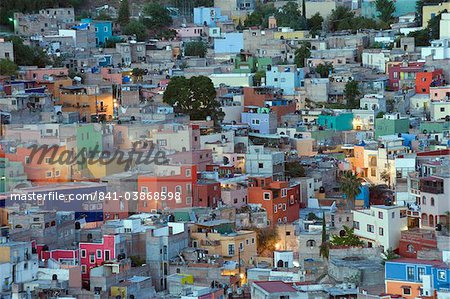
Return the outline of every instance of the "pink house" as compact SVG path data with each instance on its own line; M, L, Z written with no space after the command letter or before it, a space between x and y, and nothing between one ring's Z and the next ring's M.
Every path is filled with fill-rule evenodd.
M118 236L112 235L104 235L101 242L94 242L90 243L86 242L79 242L80 258L80 262L82 269L82 281L88 283L89 279L90 269L102 265L103 262L112 260L116 259L118 254L117 245L119 240Z
M64 67L57 67L39 68L35 68L29 67L31 68L25 68L23 79L28 80L45 81L49 80L49 76L50 77L68 76L68 69Z
M450 101L450 85L445 85L447 86L431 87L430 90L430 97L431 101Z
M203 33L203 27L197 26L196 27L192 27L180 28L175 29L179 38L190 38L201 37Z

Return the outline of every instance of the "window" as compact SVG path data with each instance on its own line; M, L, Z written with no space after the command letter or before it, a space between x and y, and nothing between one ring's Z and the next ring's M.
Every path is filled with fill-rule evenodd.
M49 178L53 177L52 176L52 172L51 171L47 171L46 173L46 177Z
M422 204L425 205L426 205L426 198L424 195L422 198Z
M411 295L411 288L407 287L403 287L403 295Z
M309 240L306 242L306 246L309 247L315 247L316 245L316 244L315 240Z
M25 158L25 162L26 164L30 164L31 161L29 156L26 156Z
M104 32L108 32L108 27L106 26L104 26Z
M379 219L383 219L383 212L379 211L381 212L378 212L378 217Z
M81 258L85 258L86 256L86 251L87 250L83 249L81 251Z
M190 183L188 184L186 184L186 191L190 193L192 190L192 184Z
M264 164L262 163L258 163L258 168L260 169L264 168Z
M355 230L359 230L360 229L360 225L358 221L354 221L353 224L353 226Z
M166 186L162 186L161 189L161 193L167 193L167 187Z
M240 242L239 247L240 251L243 251L244 247L244 243Z
M281 191L281 193L282 197L286 197L287 195L287 189L285 188L284 187Z
M264 192L263 195L264 200L270 200L271 198L271 193L269 192Z
M374 226L369 224L367 224L367 232L374 233Z
M411 253L414 253L415 250L413 245L412 244L408 244L407 247L407 251Z
M141 193L148 193L148 187L141 187Z
M401 210L400 213L400 218L406 218L407 216L407 210Z
M423 278L423 275L425 275L425 268L421 267L419 267L418 270L418 280L422 282Z
M192 197L186 197L186 203L187 205L191 205L192 203Z
M57 170L55 172L55 177L59 177L60 176L60 172L61 171Z
M256 243L255 242L255 238L252 238L252 244Z
M159 139L158 141L157 139L157 144L160 146L167 146L167 140L163 139Z
M275 203L274 208L274 213L277 213L277 205Z
M391 216L393 220L395 217L395 212L392 212Z
M97 258L101 259L102 257L102 251L101 250L97 250L96 252L97 254Z
M82 271L82 274L86 274L86 265L82 265L81 267Z
M381 226L379 229L379 235L382 236L384 235L384 230Z
M434 206L435 205L435 201L433 197L431 197L430 202L431 206Z
M175 187L175 193L180 193L180 195L182 191L182 187L179 185Z
M252 119L251 122L252 125L259 125L260 124L260 120L258 119Z
M442 281L446 281L446 270L438 270L438 280Z
M445 107L441 107L440 110L440 112L445 112Z
M89 259L90 259L90 263L93 264L95 263L95 254L93 253L91 253Z
M235 245L233 244L228 244L228 255L231 256L235 254Z
M407 280L412 281L414 281L415 276L414 273L414 267L407 267Z
M187 177L191 177L191 169L186 169L185 176Z

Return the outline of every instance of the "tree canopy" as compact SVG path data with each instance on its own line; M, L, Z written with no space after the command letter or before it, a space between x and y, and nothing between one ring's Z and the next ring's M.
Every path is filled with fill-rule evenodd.
M376 21L372 19L359 16L358 17L347 7L343 6L339 6L334 10L333 10L328 19L328 29L333 32L343 30L347 30L356 31L361 28L370 29L380 29L380 25Z
M319 12L318 12L311 17L312 18L307 19L307 26L310 31L310 34L313 36L318 35L322 30L322 25L324 20L322 16L321 16Z
M206 44L202 41L194 41L186 43L184 51L184 55L187 56L198 56L202 58L204 58L207 52L207 48Z
M257 251L258 255L263 256L267 255L271 256L276 249L276 245L279 240L279 238L278 233L276 228L267 227L265 228L259 228L255 229L257 236Z
M12 41L13 45L15 60L15 64L22 66L33 66L44 67L47 65L51 64L51 61L46 53L39 47L28 46L24 44L22 38L15 36L9 38L10 41Z
M129 4L128 0L122 0L120 5L118 15L117 22L122 26L123 26L127 25L130 19L130 13Z
M299 177L304 177L305 175L305 171L304 167L298 162L296 161L294 162L286 162L285 166L285 170L286 176L288 176L292 178Z
M346 195L347 204L348 204L350 209L352 209L355 205L355 200L356 196L360 193L360 188L362 185L362 179L350 171L347 171L342 174L340 178L341 188L342 192Z
M331 71L332 73L334 70L333 64L328 62L323 63L325 64L319 63L315 68L315 72L319 74L321 78L328 78Z
M305 67L306 63L306 59L310 57L311 53L310 49L311 45L309 42L307 42L299 45L299 46L295 51L294 63L298 66L296 67Z
M354 234L354 228L351 228L344 225L343 227L345 233L341 236L336 235L332 235L330 242L331 246L346 246L353 247L362 246L363 242Z
M0 75L11 76L12 76L16 74L18 70L18 66L12 61L8 59L0 59Z
M307 23L305 17L301 13L298 6L297 2L291 2L291 1L286 4L278 11L274 14L276 18L278 27L289 27L295 30L303 30L307 28Z
M248 16L244 24L246 27L259 26L265 28L269 27L268 26L268 20L270 16L274 15L278 11L277 10L273 4L274 3L261 4L259 1L256 6L256 9L250 14Z
M135 35L138 42L139 41L144 41L148 36L147 29L145 25L139 20L132 20L122 29L123 33L127 35Z
M376 0L375 2L375 6L377 10L379 15L378 16L384 28L389 28L390 26L394 21L394 17L395 7L394 3L390 0Z
M357 81L353 80L351 80L346 83L344 90L344 94L347 101L347 104L348 108L354 109L359 108L359 97L361 93L359 89Z
M192 120L204 120L209 116L217 125L223 118L224 114L220 109L220 104L216 99L216 92L213 84L210 78L203 76L195 76L188 79L184 77L179 76L171 78L171 79L163 95L163 101L168 104L174 107L175 111L179 113L183 113L189 115Z
M144 13L143 21L144 25L150 30L156 32L160 32L165 30L171 25L173 21L167 9L159 4L154 2L150 2L145 5L143 9L143 15Z

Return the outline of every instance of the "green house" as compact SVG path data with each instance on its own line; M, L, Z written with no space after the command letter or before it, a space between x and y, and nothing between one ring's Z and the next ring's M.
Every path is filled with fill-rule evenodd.
M318 119L317 120L318 125L323 127L323 128L332 130L337 131L345 131L352 130L353 128L353 113L341 113L337 114L333 114L329 115L325 114L319 115Z
M410 123L408 118L400 117L400 114L393 114L391 115L384 115L383 118L379 118L375 119L375 138L386 135L392 135L400 133L409 133L409 127Z
M272 65L273 61L271 57L255 57L250 53L245 52L238 53L234 59L234 68L233 73L254 73L258 71L265 71L268 65Z

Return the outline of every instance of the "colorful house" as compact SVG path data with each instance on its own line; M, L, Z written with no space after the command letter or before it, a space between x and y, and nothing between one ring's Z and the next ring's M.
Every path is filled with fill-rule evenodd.
M391 90L396 91L406 89L411 89L415 87L416 79L416 74L423 71L424 62L387 62L387 71L389 78L389 86L388 86Z
M317 120L318 125L323 127L327 129L338 131L343 131L352 130L353 128L353 113L340 113L336 114L330 115L323 114L319 115L318 119Z
M113 38L112 29L112 21L102 21L96 20L94 21L88 18L87 19L83 19L82 18L81 23L94 25L94 27L96 38L96 45L99 46L104 46L107 41L112 39Z
M399 113L396 114L388 115L384 115L383 118L379 118L375 119L375 138L386 135L393 135L401 133L409 133L409 118L401 117Z
M385 265L385 279L386 293L400 295L407 299L412 299L420 297L425 298L446 298L439 296L440 292L448 294L448 290L450 286L450 266L446 263L439 261L422 260L416 259L402 258L394 260L387 261Z
M300 184L292 185L286 181L273 181L271 177L254 177L249 178L248 195L248 204L260 204L267 212L268 223L273 226L277 224L290 223L298 219L300 210Z
M82 279L84 284L89 283L90 271L93 268L102 265L103 262L110 261L120 258L119 253L117 246L120 240L118 235L104 235L100 242L79 242L80 259L80 263L82 268ZM122 256L125 258L125 255Z
M415 85L416 85L415 89L416 93L421 94L428 94L430 91L430 87L434 87L442 85L443 81L443 70L441 69L435 69L437 70L421 72L416 73Z

